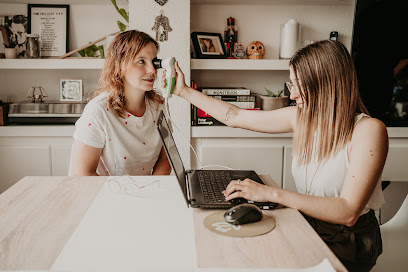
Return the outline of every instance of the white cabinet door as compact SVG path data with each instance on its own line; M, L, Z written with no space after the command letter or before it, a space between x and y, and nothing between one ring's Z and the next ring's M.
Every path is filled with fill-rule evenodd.
M52 170L52 175L55 176L66 176L68 175L70 160L71 153L71 149L72 145L51 145Z
M408 144L401 144L395 145L391 143L390 144L389 150L386 162L384 168L382 178L383 181L395 181L408 182Z
M200 151L201 155L201 160L203 165L223 165L234 169L247 170L255 170L259 175L268 174L272 177L279 187L282 187L282 176L283 154L283 145L277 145L272 143L266 139L231 139L210 138L208 139L202 139Z
M51 176L51 169L50 146L0 146L0 171L1 175L0 180L0 193L2 193L21 179L26 176Z
M297 190L291 169L292 165L292 155L293 147L291 146L285 146L284 151L284 155L283 184L283 189L289 190L290 191L297 192Z

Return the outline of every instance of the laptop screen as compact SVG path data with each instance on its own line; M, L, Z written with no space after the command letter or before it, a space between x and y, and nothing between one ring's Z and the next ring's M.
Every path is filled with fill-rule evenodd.
M163 111L161 111L157 123L157 127L160 135L168 158L171 166L178 180L183 193L186 200L187 204L189 203L187 196L187 191L185 175L185 169L178 151L168 123L164 115Z

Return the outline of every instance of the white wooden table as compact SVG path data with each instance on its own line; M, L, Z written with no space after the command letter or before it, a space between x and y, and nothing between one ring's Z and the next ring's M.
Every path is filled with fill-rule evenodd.
M274 215L277 227L271 232L262 236L247 238L235 238L216 235L205 228L202 222L203 218L215 210L188 209L174 176L132 177L136 180L160 179L160 190L144 197L134 197L124 194L117 194L111 191L104 177L25 177L7 191L0 195L0 270L9 270L102 271L191 271L213 269L249 269L278 268L305 268L315 266L327 258L337 271L347 271L341 263L298 212L292 209L282 208L264 212ZM261 176L266 184L273 185L273 180L268 176Z

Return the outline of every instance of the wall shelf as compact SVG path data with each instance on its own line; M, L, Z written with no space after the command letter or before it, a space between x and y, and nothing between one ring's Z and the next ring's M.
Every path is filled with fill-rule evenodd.
M15 69L61 69L102 69L104 64L104 59L0 59L0 69L8 69L6 70Z
M344 5L350 5L354 4L354 0L255 0L257 1L249 0L191 0L191 5L287 5Z
M224 126L191 126L191 137L194 138L292 138L294 133L282 133L274 134L251 131L239 128L235 128ZM408 127L387 127L388 137L391 138L399 138L404 139L408 138Z
M258 60L244 59L191 59L191 69L194 70L279 70L284 71L289 70L289 60L265 59Z
M42 0L38 1L24 0L0 0L0 4L33 4L34 1L37 4L59 4L78 5L112 5L111 1L109 0ZM118 0L116 1L119 6L126 5L127 5L127 1L123 0Z

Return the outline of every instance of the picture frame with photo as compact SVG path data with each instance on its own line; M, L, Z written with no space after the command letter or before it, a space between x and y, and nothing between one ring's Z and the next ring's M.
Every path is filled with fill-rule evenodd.
M40 36L41 42L41 57L58 57L66 54L69 50L69 5L43 4L28 4L28 34L36 34Z
M0 25L0 58L4 58L5 57L4 44L9 45L9 42L7 28L4 26Z
M192 42L196 56L196 58L201 59L226 59L226 54L222 37L221 33L199 32L192 32L191 35Z
M59 88L60 89L59 96L59 101L62 102L67 102L82 103L83 101L83 80L81 79L74 79L62 78L60 79Z
M11 15L9 16L4 16L4 24L7 29L8 40L9 44L14 42L17 44L15 48L17 49L17 57L22 59L25 55L26 47L27 25L28 18L24 15Z

